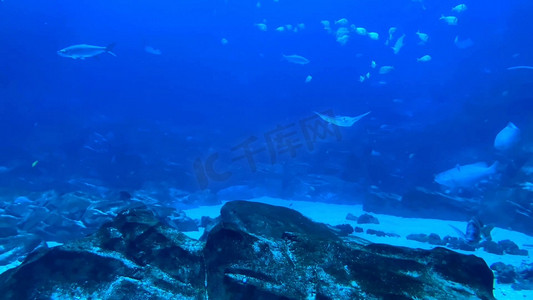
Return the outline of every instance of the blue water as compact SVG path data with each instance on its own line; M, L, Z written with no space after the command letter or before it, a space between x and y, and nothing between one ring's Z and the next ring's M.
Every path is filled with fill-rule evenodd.
M361 191L372 185L398 193L417 186L438 188L433 181L434 174L461 164L498 159L492 145L496 134L511 120L522 130L522 141L531 141L533 104L531 93L533 74L530 70L506 70L513 65L533 65L531 25L533 6L530 1L465 1L469 9L461 14L451 12L451 8L459 3L444 1L319 1L271 0L249 1L77 1L73 2L4 0L0 5L0 164L11 170L0 175L1 188L18 191L77 190L76 182L94 182L107 187L131 191L161 184L192 192L207 188L217 190L243 183L265 189L284 188L274 182L309 173L327 175L360 185ZM267 147L264 133L295 123L296 136L304 143L297 123L319 111L329 110L340 115L355 116L369 111L373 112L352 127L340 128L341 140L329 135L310 149L305 144L291 152L277 153L276 160L266 151L253 157L258 167L253 171L248 162L231 160L240 154L230 150L252 136L258 137L254 147ZM105 54L83 60L61 57L55 52L70 45L83 44L106 46L113 43L117 57ZM352 32L345 46L335 41L336 21L343 18L358 27L380 33L378 42ZM215 165L217 172L229 175L200 184L195 161L204 163L212 153L220 153L220 158ZM398 27L392 42L405 33L405 45L396 56L385 43L390 27ZM311 60L307 65L293 64L281 58L295 53ZM392 65L396 70L384 76L369 66L373 59L379 66ZM306 27L296 32L277 32L277 26L302 24ZM453 43L456 36L474 41L471 47L460 49ZM439 19L441 15L458 15L459 23L452 27ZM418 45L417 29L430 35L427 45ZM146 45L161 50L161 56L145 52ZM324 30L321 20L330 20L333 34ZM419 63L416 59L427 54L432 56L431 62ZM371 72L370 78L361 83L358 76ZM257 23L266 23L267 31L260 31ZM273 195L291 196L272 189ZM312 82L304 83L307 75L312 75Z

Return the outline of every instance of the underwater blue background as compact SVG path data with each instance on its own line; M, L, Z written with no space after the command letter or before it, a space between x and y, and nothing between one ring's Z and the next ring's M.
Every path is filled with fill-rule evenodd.
M0 186L8 191L77 190L85 181L111 188L133 190L160 183L189 191L200 190L193 165L196 159L204 160L212 153L223 153L217 168L224 169L231 164L231 149L251 136L258 136L260 145L265 132L313 116L314 111L332 110L335 114L353 116L372 111L370 115L349 128L341 128L342 140L328 139L320 142L312 152L300 147L295 157L282 153L274 166L266 154L256 157L262 171L252 172L244 161L232 164L232 178L221 182L210 182L209 187L215 190L243 183L268 190L274 186L271 182L309 173L334 176L348 182L357 182L363 191L371 185L399 193L415 186L437 187L433 175L459 164L499 159L492 146L495 135L511 120L522 130L522 139L531 141L533 104L531 93L533 74L531 70L506 70L513 65L533 65L531 25L533 5L530 1L466 1L468 10L459 15L458 25L450 26L438 19L442 14L451 15L450 9L458 3L443 1L298 1L289 0L267 1L230 1L3 1L0 6L0 164L12 171L0 174ZM335 35L325 31L320 21L329 19L335 32L334 20L342 19L380 34L379 42L353 33L345 46L335 41ZM77 60L57 56L57 51L68 46L82 43L104 46L115 43L116 58L105 53L96 58ZM394 40L405 32L405 45L396 56L384 43L392 26L399 28ZM370 65L371 60L396 67L390 74L380 75ZM306 65L292 64L281 58L285 55L298 54L310 60ZM305 29L296 32L277 32L276 26L305 23ZM473 39L472 47L461 49L453 44L456 36ZM424 46L418 45L417 29L428 34L431 40ZM161 49L162 55L147 54L145 46ZM416 59L426 54L433 56L430 62L418 63ZM366 82L359 82L359 75L373 73ZM266 23L267 31L258 30L257 23ZM313 75L312 82L305 83L306 75Z

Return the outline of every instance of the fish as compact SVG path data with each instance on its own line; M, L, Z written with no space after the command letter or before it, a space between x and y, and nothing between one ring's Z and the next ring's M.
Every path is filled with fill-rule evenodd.
M157 49L154 48L150 46L146 46L145 49L146 52L154 55L160 55L162 54L161 50Z
M457 17L453 16L446 16L442 15L440 18L440 20L442 20L448 24L449 25L457 25L458 19Z
M322 20L321 23L324 27L324 31L325 30L329 32L331 31L330 22L327 20Z
M400 50L403 46L404 45L403 41L405 37L405 34L403 34L400 38L399 37L392 48L394 53L394 54L398 54Z
M341 18L343 19L340 19L336 21L335 20L335 24L346 25L348 24L348 20L345 18Z
M456 6L451 9L451 11L458 12L456 13L461 13L467 10L467 6L464 4L460 4Z
M309 63L310 61L304 57L303 57L299 55L283 55L283 58L289 62L293 63L298 64L304 65Z
M281 32L285 31L285 27L284 26L280 26L276 28L276 31Z
M350 127L355 123L364 117L371 113L370 111L368 112L355 117L341 116L334 116L334 117L326 115L316 112L314 113L316 114L325 121L331 124L342 127Z
M370 65L371 67L371 68L375 69L377 65L375 61L372 60Z
M307 83L311 82L312 78L312 76L310 75L308 75L305 80L305 83Z
M515 70L522 69L533 70L533 66L514 66L512 67L508 67L507 70Z
M349 38L349 32L348 28L344 27L341 27L337 30L336 35L336 39L341 45L345 45L347 42Z
M360 35L364 35L363 36L367 34L367 30L365 28L361 27L356 27L355 30L356 33Z
M456 227L452 225L450 225L459 235L461 239L462 239L469 244L478 244L482 239L488 241L492 241L491 232L494 226L487 226L482 223L477 217L474 217L467 223L466 232L464 233Z
M468 48L474 45L474 42L469 38L463 40L459 40L459 36L456 36L454 40L454 43L458 48L463 49Z
M520 129L516 125L510 122L496 135L494 142L494 148L500 151L504 152L512 149L519 143L520 139Z
M379 74L385 74L389 73L394 70L394 67L392 66L382 66L379 70Z
M267 25L263 23L255 23L257 24L253 24L260 30L263 31L267 31Z
M435 176L434 181L441 185L449 188L453 190L457 190L463 188L469 189L474 187L476 183L478 183L482 180L496 174L499 163L496 161L490 166L483 162L479 162L462 166L458 165L453 168L440 173Z
M398 30L397 29L396 27L391 27L388 32L389 34L389 36L385 43L386 46L388 46L393 37L394 33Z
M425 55L419 58L417 58L417 61L420 62L428 62L433 58L429 55Z
M420 44L422 45L426 43L429 39L429 35L425 33L423 33L419 31L416 32L416 33L420 40Z
M343 46L347 43L349 39L349 35L342 35L344 36L337 37L336 41Z
M228 40L226 38L222 38L221 40L221 44L223 45L227 45L228 44Z
M379 38L379 34L375 32L368 32L368 35L370 39L374 40L378 40Z
M67 47L56 52L59 56L71 58L76 59L83 59L97 56L101 54L106 53L110 54L114 56L118 56L111 51L115 44L111 44L106 47L89 45L85 44L80 44Z

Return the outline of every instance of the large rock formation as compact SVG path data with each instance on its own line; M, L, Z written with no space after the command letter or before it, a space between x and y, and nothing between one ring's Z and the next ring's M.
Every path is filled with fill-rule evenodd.
M223 205L220 218L200 241L192 240L176 230L159 222L150 211L139 209L132 209L121 213L111 222L89 237L51 249L43 249L32 254L18 267L0 275L1 299L91 298L97 299L321 299L492 299L493 273L481 258L456 253L441 247L428 251L373 244L351 237L341 237L327 225L315 223L293 210L253 202L235 201Z

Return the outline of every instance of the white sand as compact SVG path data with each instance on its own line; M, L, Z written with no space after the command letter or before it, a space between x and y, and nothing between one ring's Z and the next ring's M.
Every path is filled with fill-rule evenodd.
M333 225L348 224L361 227L365 230L370 229L380 230L385 232L397 234L401 237L380 237L363 233L353 233L372 242L413 248L430 249L436 247L427 243L423 243L405 239L408 234L426 233L424 234L436 233L442 238L446 236L457 236L457 232L448 225L452 225L460 229L466 229L467 222L447 221L435 219L407 218L376 214L370 214L378 218L380 224L360 224L344 219L348 213L359 216L365 213L360 205L329 204L317 202L293 201L267 197L252 199L253 201L291 208L301 213L314 221ZM515 266L519 266L523 263L533 263L531 256L532 249L522 245L527 244L533 244L533 237L517 232L495 227L492 231L492 237L495 242L508 239L514 242L521 248L529 250L530 256L498 255L492 254L479 249L474 252L453 250L465 254L473 254L484 259L489 266L496 262L501 262ZM499 284L495 282L494 296L498 299L533 299L533 291L514 291L510 285ZM185 211L188 216L194 219L199 219L203 216L208 216L214 218L219 216L221 205L195 208ZM190 232L186 234L193 238L199 238L204 231L199 232Z

